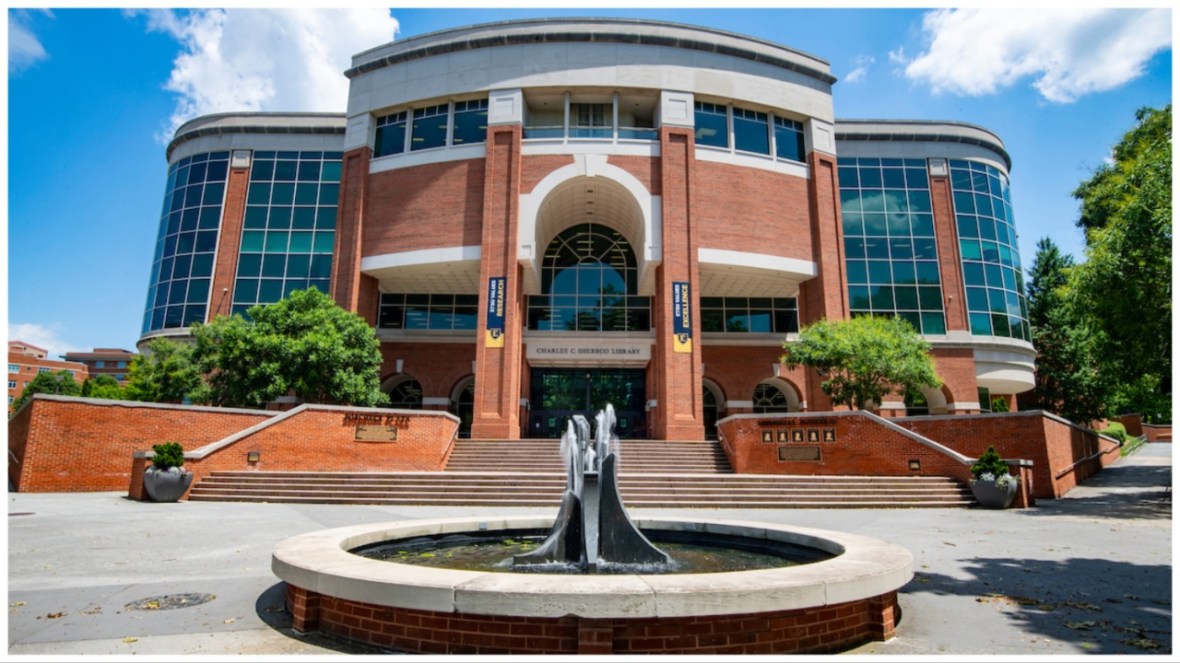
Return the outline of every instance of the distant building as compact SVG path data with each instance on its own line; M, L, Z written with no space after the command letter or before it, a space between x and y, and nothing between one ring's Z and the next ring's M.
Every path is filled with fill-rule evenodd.
M8 346L8 403L10 414L12 405L27 385L39 373L52 372L66 370L73 374L76 381L80 384L88 378L88 370L86 365L72 361L61 361L48 359L48 350L20 341L9 341Z
M70 362L79 362L86 366L91 377L96 377L100 375L110 375L122 384L126 382L131 362L138 353L122 349L112 348L96 348L91 352L72 352L62 355L63 359Z

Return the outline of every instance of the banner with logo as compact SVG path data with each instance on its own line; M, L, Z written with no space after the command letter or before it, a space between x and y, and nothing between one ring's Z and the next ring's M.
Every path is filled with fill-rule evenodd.
M672 302L674 334L673 345L674 352L683 353L692 353L692 332L690 286L689 282L673 282L673 298Z
M492 348L504 348L505 318L505 303L506 277L490 277L489 281L486 326L485 347Z

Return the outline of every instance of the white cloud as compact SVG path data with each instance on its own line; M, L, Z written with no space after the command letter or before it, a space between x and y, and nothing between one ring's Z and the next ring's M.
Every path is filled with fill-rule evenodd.
M867 74L868 67L875 63L875 58L868 56L858 56L853 59L854 68L843 77L843 82L850 83L856 83L864 80Z
M1168 9L1112 9L1076 8L1035 10L985 9L939 9L923 16L923 29L930 41L929 49L914 58L904 70L908 78L929 83L933 92L977 96L991 94L1027 78L1046 100L1065 104L1087 94L1113 89L1141 75L1145 64L1155 53L1171 48L1171 15Z
M31 323L10 323L8 329L8 341L22 341L47 350L49 359L58 360L62 354L69 352L85 352L89 349L78 347L64 340L60 337L62 326L59 322L46 325Z
M186 121L200 115L222 112L344 112L349 80L342 74L351 64L351 55L393 40L399 22L384 8L350 9L252 9L148 10L131 14L146 14L149 29L169 34L183 44L165 88L180 95L164 140Z
M27 12L19 10L10 10L9 14L8 35L8 54L9 62L8 69L10 74L18 73L49 57L42 44L27 24L28 18Z

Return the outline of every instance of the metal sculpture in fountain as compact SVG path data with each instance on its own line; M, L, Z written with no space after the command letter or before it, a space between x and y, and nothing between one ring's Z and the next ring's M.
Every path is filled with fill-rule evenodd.
M576 565L590 572L596 572L603 566L665 567L671 563L669 556L654 546L631 521L624 509L618 488L618 438L614 435L615 418L613 406L609 404L596 415L595 440L591 440L589 423L583 415L573 416L561 441L561 452L568 468L567 486L557 518L547 539L535 551L514 557L514 567L562 564Z

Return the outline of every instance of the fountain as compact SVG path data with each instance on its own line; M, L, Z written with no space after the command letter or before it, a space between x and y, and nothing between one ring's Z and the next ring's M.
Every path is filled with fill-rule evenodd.
M613 435L613 409L609 406L597 415L593 442L587 418L575 415L560 443L568 480L557 517L450 518L354 526L309 533L280 542L272 556L272 571L287 583L287 602L297 631L324 630L346 638L405 651L440 654L681 653L829 653L892 637L897 611L896 590L912 578L912 555L902 547L847 533L729 520L629 518L618 492L618 440ZM512 556L503 569L440 568L367 558L363 551L424 539L441 552L447 538L506 539L549 532L537 549ZM806 551L807 563L740 571L672 573L675 562L650 540L692 540L712 545Z

